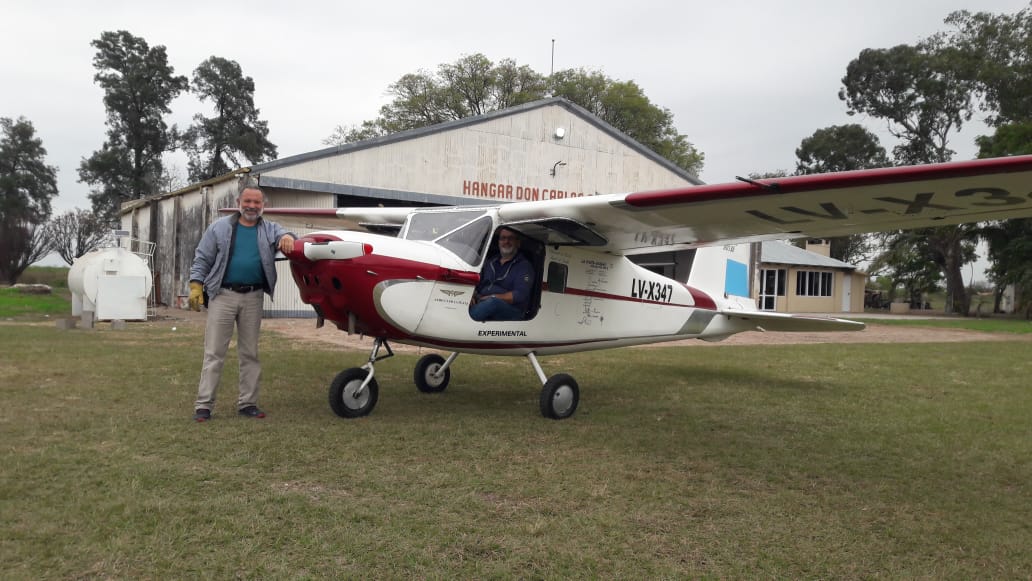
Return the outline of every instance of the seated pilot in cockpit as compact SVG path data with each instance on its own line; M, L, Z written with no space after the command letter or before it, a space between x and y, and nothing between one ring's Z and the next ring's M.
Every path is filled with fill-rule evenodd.
M531 263L520 251L520 238L516 231L504 227L499 230L498 243L498 254L486 263L481 274L481 279L474 293L469 310L471 317L477 321L521 320L525 318L533 283L533 268Z

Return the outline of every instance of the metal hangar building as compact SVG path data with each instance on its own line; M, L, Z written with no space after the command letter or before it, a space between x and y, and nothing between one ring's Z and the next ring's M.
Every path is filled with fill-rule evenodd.
M463 205L543 200L699 185L701 181L582 108L562 98L550 98L491 113L360 142L327 148L244 168L179 190L125 203L121 209L121 225L134 239L154 243L153 269L155 303L185 308L191 263L200 237L222 208L235 207L240 179L256 180L266 193L268 207L326 208L356 206ZM266 316L314 316L313 309L301 302L285 260L277 264L279 280L273 301L266 297ZM675 254L649 256L647 265L679 280L688 278ZM300 235L317 230L343 228L343 224L298 224L276 217L276 221Z

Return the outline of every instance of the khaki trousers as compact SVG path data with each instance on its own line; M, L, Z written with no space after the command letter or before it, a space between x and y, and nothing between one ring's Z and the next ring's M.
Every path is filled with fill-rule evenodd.
M257 405L261 372L261 367L258 355L258 346L264 298L264 292L239 293L228 289L222 289L217 295L209 300L205 332L204 354L195 409L213 409L227 351L235 328L237 333L237 348L239 360L239 395L237 403L238 410L248 406Z

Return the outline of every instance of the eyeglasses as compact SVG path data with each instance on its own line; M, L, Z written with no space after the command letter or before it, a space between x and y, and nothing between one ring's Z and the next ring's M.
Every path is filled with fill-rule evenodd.
M500 235L499 238L500 241L505 240L512 240L514 241L518 239L518 237L514 235Z

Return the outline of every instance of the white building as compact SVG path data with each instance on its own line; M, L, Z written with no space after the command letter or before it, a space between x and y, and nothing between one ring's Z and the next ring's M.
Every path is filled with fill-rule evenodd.
M785 242L774 241L762 243L757 285L754 285L758 308L762 310L799 313L835 313L864 312L864 291L868 275L854 266L830 257L830 242L821 240L810 240L804 249Z

